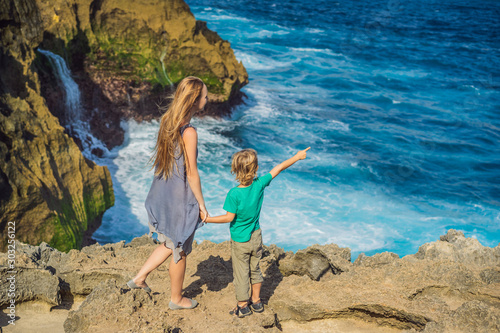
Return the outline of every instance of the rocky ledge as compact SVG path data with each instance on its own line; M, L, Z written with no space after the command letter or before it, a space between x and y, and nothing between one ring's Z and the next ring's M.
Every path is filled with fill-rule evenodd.
M476 239L464 237L463 233L451 229L440 240L422 245L417 253L400 258L396 254L385 252L370 257L362 254L352 263L349 248L340 248L335 244L311 246L296 253L286 252L274 245L266 247L261 265L265 278L261 295L266 307L265 312L241 319L230 316L227 312L235 305L229 242L217 244L207 241L195 246L188 259L185 283L185 295L195 299L201 304L193 310L170 311L168 307L170 291L167 261L151 274L147 282L154 292L148 293L141 289L130 290L126 285L158 244L145 235L134 239L128 244L124 242L103 245L95 244L65 254L42 243L39 247L16 242L16 325L9 328L16 332L33 326L38 317L43 318L44 325L38 325L38 331L93 332L252 332L276 331L405 332L500 332L500 245L494 248L482 246ZM3 252L0 256L1 274L0 301L3 310L0 320L2 327L8 322L8 255Z

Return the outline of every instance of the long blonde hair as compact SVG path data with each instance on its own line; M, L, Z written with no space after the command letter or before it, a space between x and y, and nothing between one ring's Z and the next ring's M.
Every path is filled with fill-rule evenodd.
M241 185L246 186L252 184L254 178L256 177L258 168L258 163L257 152L253 149L247 148L249 149L244 149L234 154L232 158L231 173L234 174L236 179Z
M190 118L194 105L198 103L201 95L204 84L202 80L196 77L190 76L183 79L179 84L173 96L169 97L173 99L166 112L162 115L156 143L153 154L149 160L148 164L154 161L150 170L155 167L155 176L161 176L166 179L171 175L174 167L174 161L176 157L176 148L180 147L180 154L186 156L186 149L180 133L180 130L183 120ZM184 165L189 168L188 158L184 158Z

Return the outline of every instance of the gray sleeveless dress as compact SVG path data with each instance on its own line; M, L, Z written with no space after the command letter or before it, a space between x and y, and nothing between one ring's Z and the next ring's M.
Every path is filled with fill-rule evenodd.
M195 230L202 226L202 222L199 216L199 205L191 189L187 180L184 164L184 155L178 154L180 149L178 146L176 156L181 155L174 161L174 168L171 175L166 180L161 176L154 176L153 182L145 202L145 206L147 211L149 222L149 232L148 236L152 238L154 232L157 232L159 242L165 242L165 246L173 250L174 259L176 263L181 259L180 252L184 252L187 256L191 251ZM188 124L180 128L182 136L186 128L194 126Z

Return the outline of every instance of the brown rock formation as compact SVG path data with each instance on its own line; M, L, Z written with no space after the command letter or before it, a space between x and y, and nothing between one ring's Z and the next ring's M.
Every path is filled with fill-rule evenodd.
M122 143L124 134L119 120L133 117L138 120L157 118L161 115L156 105L172 89L172 85L187 75L196 75L203 78L209 88L211 102L204 114L222 114L228 111L230 105L241 100L240 88L248 82L245 68L236 60L228 42L206 28L206 24L195 20L188 7L182 0L127 1L123 0L12 0L0 0L0 138L0 231L6 234L6 222L16 221L16 239L36 245L44 241L64 252L90 242L90 235L99 226L103 212L115 203L109 171L82 156L79 149L84 138L70 137L64 128L71 120L64 116L65 110L62 101L65 93L59 86L53 70L45 57L34 50L39 47L62 56L69 65L82 93L82 101L92 133L110 148ZM6 237L0 239L0 250L6 250Z
M160 118L162 112L157 106L168 104L167 96L172 93L175 84L188 75L194 75L203 79L209 90L209 104L199 115L219 116L229 114L231 106L240 103L242 98L241 87L248 83L248 75L243 65L237 61L229 43L207 28L206 23L195 19L186 3L182 0L133 1L129 0L77 0L67 1L58 0L38 5L45 32L41 47L57 53L66 58L82 91L82 97L94 135L102 140L110 149L123 141L123 134L118 120L132 118L140 121ZM43 95L47 98L50 110L57 109L60 99L53 92L54 80L48 80L49 85L43 89Z
M150 275L147 282L154 292L150 294L141 289L130 290L126 285L157 245L145 235L127 244L123 242L101 246L96 244L64 254L43 244L37 247L17 243L17 264L18 278L24 282L18 284L16 306L47 304L53 311L45 310L44 321L66 332L271 332L312 332L316 331L357 332L498 332L500 328L500 246L488 248L456 231L450 230L443 240L423 245L418 253L401 258L394 254L382 253L371 257L361 256L353 264L345 259L351 252L335 245L313 246L297 254L287 253L273 245L267 247L261 262L264 279L261 296L266 305L264 313L240 319L231 316L227 313L235 305L229 242L217 244L205 241L195 247L188 258L185 286L185 295L199 301L200 305L191 311L172 311L167 308L170 297L167 261ZM284 276L280 271L284 262L291 259L305 268L305 253L328 258L329 262L341 261L345 271L335 270L333 266L316 281L309 274ZM5 307L9 299L4 292L7 271L1 270L0 305ZM30 323L30 318L22 315L15 327L19 332ZM0 265L7 264L7 254L0 254ZM57 311L64 311L67 317L64 323ZM59 285L52 284L57 276ZM423 250L433 248L432 254ZM86 296L84 302L76 301ZM6 322L0 316L0 323Z
M17 239L33 244L39 244L43 240L55 247L65 251L83 245L86 234L98 228L103 212L114 204L114 199L110 174L108 170L83 157L74 141L66 135L58 120L50 112L40 94L40 85L37 74L29 67L36 56L32 49L41 42L43 30L40 17L35 1L20 2L1 1L0 10L2 22L8 22L0 26L0 35L2 43L0 47L0 63L2 70L0 80L0 135L2 139L0 143L0 229L5 236L0 239L0 248L5 250L7 241L7 221L15 222L15 234Z

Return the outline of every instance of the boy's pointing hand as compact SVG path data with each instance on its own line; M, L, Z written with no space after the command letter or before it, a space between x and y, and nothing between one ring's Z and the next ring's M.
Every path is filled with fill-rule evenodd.
M309 147L305 149L300 151L296 154L296 157L300 160L302 160L306 158L307 156L307 151L312 148L310 147Z

